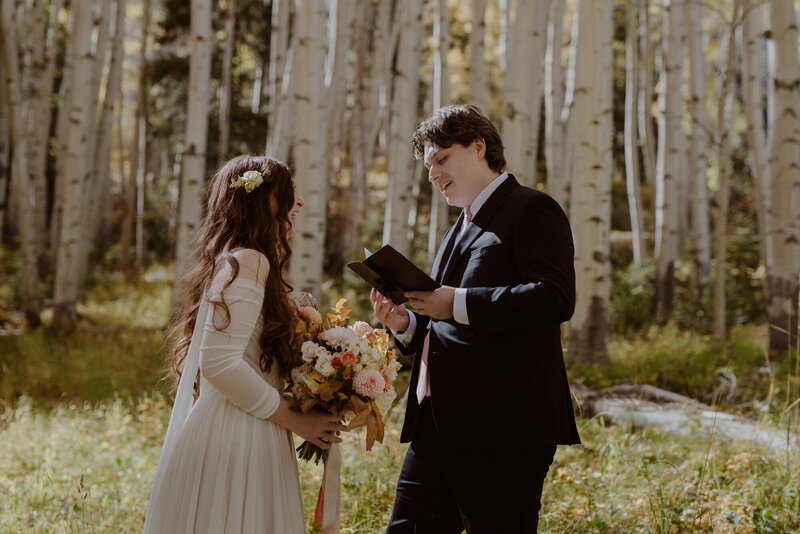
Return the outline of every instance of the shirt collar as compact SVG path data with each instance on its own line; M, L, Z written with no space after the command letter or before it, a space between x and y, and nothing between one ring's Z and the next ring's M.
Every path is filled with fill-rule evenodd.
M475 198L469 207L473 220L477 213L486 201L492 194L505 180L510 175L505 171L487 185Z

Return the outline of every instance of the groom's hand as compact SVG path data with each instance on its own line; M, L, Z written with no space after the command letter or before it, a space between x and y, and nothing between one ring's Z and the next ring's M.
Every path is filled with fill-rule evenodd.
M421 314L429 316L434 319L441 320L445 320L453 317L454 296L456 288L448 286L443 286L433 291L426 292L412 291L403 293L409 300L411 305Z
M396 332L403 332L408 328L410 321L408 312L404 305L395 305L392 301L376 290L372 289L370 294L370 298L374 308L374 313L379 321Z

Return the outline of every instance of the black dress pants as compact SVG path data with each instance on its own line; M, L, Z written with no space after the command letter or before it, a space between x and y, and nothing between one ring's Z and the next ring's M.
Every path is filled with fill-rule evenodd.
M467 534L536 533L541 502L542 486L556 449L556 445L507 445L503 443L503 429L498 429L498 445L489 447L454 446L443 441L436 428L428 397L423 401L418 422L400 474L392 516L386 534L461 534L465 529Z

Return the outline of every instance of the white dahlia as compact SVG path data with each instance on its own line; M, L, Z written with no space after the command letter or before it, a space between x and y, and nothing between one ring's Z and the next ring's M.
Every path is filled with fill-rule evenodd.
M334 327L324 332L322 338L329 344L340 349L347 349L358 341L358 336L355 331L345 327Z

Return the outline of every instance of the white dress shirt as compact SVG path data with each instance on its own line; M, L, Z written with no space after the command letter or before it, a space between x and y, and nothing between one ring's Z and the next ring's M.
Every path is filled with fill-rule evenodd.
M487 185L475 198L469 208L471 214L473 219L486 201L494 192L508 177L508 173L505 171ZM469 325L466 303L467 288L456 288L454 297L453 308L453 316L455 321L461 324ZM408 328L404 332L400 333L393 331L395 338L402 343L406 345L410 343L416 330L416 320L414 314L409 314L410 321ZM462 227L457 238L458 240L469 225L467 221L465 207ZM442 261L446 261L445 257Z

